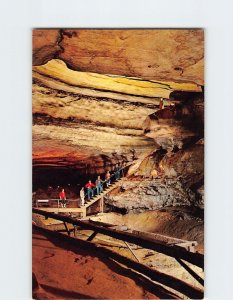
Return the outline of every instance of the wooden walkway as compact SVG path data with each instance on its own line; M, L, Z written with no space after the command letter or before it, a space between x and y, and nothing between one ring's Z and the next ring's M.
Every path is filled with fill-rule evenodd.
M95 196L91 200L86 202L84 206L78 207L72 207L68 204L66 208L60 207L60 200L58 199L50 199L58 202L57 207L39 207L40 202L41 203L49 203L49 200L37 200L37 205L36 207L43 211L57 213L80 213L83 218L85 218L87 214L88 209L95 204L99 204L99 212L103 212L104 200L104 196L105 196L111 191L122 184L123 180L123 178L119 179L121 180L116 181L107 188L100 194ZM69 201L76 202L76 200L75 200L71 200ZM78 199L77 202L78 204Z

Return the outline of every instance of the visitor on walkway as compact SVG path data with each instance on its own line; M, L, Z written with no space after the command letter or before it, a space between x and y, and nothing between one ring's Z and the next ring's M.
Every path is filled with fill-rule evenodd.
M88 201L90 201L90 198L94 196L94 192L93 189L95 186L91 181L90 179L87 184L84 186L88 189L87 190Z
M85 196L84 187L82 187L80 191L81 207L82 206L84 206L85 202Z
M63 188L59 194L59 197L61 201L61 207L65 208L66 206L66 195L64 190Z
M164 100L165 99L161 98L160 99L159 109L164 109Z
M124 182L120 187L119 191L122 192L124 192L126 190L126 186Z
M115 173L115 178L116 180L120 179L120 168L118 164L117 164L114 171Z
M105 176L106 185L107 187L112 183L110 181L111 175L109 171L108 170Z
M98 196L103 190L103 182L100 177L101 176L98 176L95 183L96 184L97 194Z

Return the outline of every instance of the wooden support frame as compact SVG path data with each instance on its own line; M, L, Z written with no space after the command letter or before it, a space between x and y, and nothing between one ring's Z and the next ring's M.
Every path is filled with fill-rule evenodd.
M203 269L204 269L204 255L198 253L194 253L190 252L185 249L161 244L152 239L148 237L141 237L129 232L123 231L119 231L113 228L107 228L99 226L95 224L92 224L86 221L76 220L62 215L50 213L34 208L32 212L70 223L74 225L78 225L84 229L95 231L121 240L141 246L144 248L151 249L169 256L187 261Z
M105 257L115 260L120 263L138 272L147 276L152 280L171 288L187 296L191 299L203 299L204 294L203 290L195 287L181 280L174 277L150 268L140 263L130 259L108 249L80 239L71 237L66 235L33 225L33 228L37 230L42 233L49 238L56 238L61 241L62 240L67 242L76 247L98 252Z

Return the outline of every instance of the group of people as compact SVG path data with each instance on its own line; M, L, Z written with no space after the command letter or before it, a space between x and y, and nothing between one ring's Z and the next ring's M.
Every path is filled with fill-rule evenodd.
M94 185L90 179L87 184L86 182L85 187L82 187L79 194L80 196L81 202L81 206L85 206L85 199L87 195L87 201L91 201L90 200L94 195L98 195L103 192L104 186L105 183L107 188L108 187L109 187L111 183L111 179L114 175L116 180L120 179L121 175L124 175L121 173L122 169L117 165L114 171L114 173L112 176L108 170L105 175L105 180L102 180L100 176L98 175ZM63 188L59 194L59 198L61 201L61 206L65 208L66 206L66 195L64 190ZM86 188L86 192L85 194L85 190Z

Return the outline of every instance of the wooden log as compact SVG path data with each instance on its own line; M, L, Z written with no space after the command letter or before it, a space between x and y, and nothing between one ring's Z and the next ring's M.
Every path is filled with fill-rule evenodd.
M178 262L179 262L181 266L183 266L186 270L187 271L203 286L204 286L204 280L198 275L187 265L181 260L180 259L176 259L177 261Z
M125 241L138 245L142 246L144 248L154 250L158 252L162 253L175 258L179 258L189 262L200 267L200 268L204 269L204 255L197 253L188 252L188 251L182 248L178 249L172 246L164 245L150 238L146 237L141 237L129 232L123 231L118 231L114 229L110 228L106 228L86 222L80 220L76 220L69 217L60 215L58 214L54 214L37 209L34 208L32 212L60 220L65 221L74 225L77 225L85 229L91 230Z
M136 256L134 252L130 246L127 242L123 242L125 243L127 247L135 258L139 263L140 261L137 256Z
M84 249L98 252L105 257L113 259L126 266L151 278L152 280L162 284L171 288L187 296L192 299L203 299L203 290L195 287L185 282L170 275L165 274L156 270L150 268L138 262L132 260L108 249L80 239L71 237L43 228L33 225L33 228L37 230L42 233L49 238L56 238L60 241L66 241L72 245L79 248L80 247Z
M189 241L172 237L167 236L155 233L145 232L140 231L136 230L132 230L132 233L136 234L136 235L144 237L148 237L156 240L165 245L170 245L174 247L181 247L191 252L195 252L195 247L197 246L197 242L195 241Z
M95 237L97 234L97 232L93 232L88 238L87 241L92 241Z

